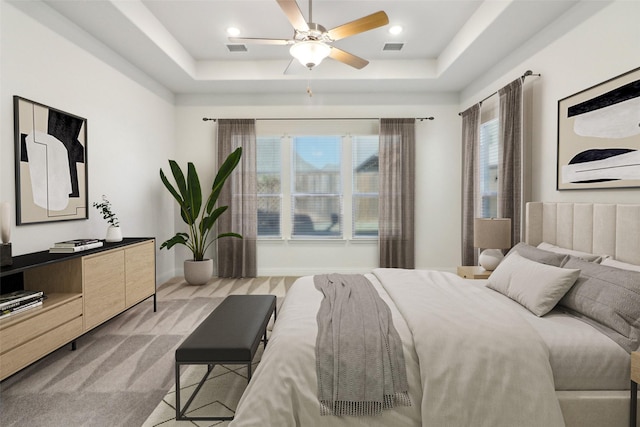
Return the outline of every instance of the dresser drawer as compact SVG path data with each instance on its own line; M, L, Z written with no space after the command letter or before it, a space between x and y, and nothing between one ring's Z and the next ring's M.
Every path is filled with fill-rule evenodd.
M64 303L52 307L48 306L50 301L46 300L42 307L29 310L19 315L9 317L5 320L15 320L9 327L5 327L4 324L0 324L0 354L3 354L10 350L36 338L75 318L82 320L82 298L79 294L78 296ZM25 316L24 320L17 316Z
M47 331L47 333L10 350L0 355L0 379L3 379L41 358L61 346L71 341L82 334L83 326L82 317L76 317L76 318L53 329Z

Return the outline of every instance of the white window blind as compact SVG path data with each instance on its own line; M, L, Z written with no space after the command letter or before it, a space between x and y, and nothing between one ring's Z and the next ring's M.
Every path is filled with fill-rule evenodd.
M479 198L480 216L486 218L493 217L497 217L498 178L499 158L499 120L495 118L481 124L480 131L480 141L478 166L479 182Z
M263 137L257 139L256 163L257 173L257 201L258 235L262 237L282 237L281 223L282 199L282 182L281 141L281 137Z
M352 181L353 185L352 192L352 234L354 238L373 237L378 236L378 222L379 156L379 136L355 136L351 138L352 148Z

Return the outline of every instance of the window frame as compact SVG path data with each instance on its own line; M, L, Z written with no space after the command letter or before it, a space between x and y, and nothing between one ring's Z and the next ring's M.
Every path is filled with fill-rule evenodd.
M499 194L498 189L501 164L501 145L499 133L500 129L499 104L495 99L491 99L484 102L482 106L481 113L479 135L479 143L477 153L477 169L476 174L477 178L476 217L498 217ZM494 153L496 163L491 163L491 159L488 159L486 164L489 170L483 170L484 164L481 163L482 155L484 154L488 157L491 157L490 151L490 147L484 145L484 136L487 129L494 126L496 127L491 131L495 131L495 147L496 153ZM485 181L488 188L492 186L487 181L491 176L490 168L495 166L495 191L486 191L482 184ZM486 205L485 199L490 199ZM482 153L484 149L486 153ZM484 206L488 206L486 210Z
M275 234L258 234L256 238L268 240L273 240L282 239L283 235L283 229L282 214L284 205L283 200L283 193L282 189L283 185L283 172L282 167L283 153L282 155L283 147L283 142L281 137L269 136L265 136L261 138L267 139L267 138L275 140L277 139L279 143L280 165L279 173L280 193L258 193L256 194L258 201L262 198L279 198L278 227L279 233ZM257 213L257 221L261 220ZM256 139L256 144L258 144L259 138ZM256 169L256 177L258 176L258 172ZM256 229L259 230L259 223ZM261 204L257 203L258 207Z
M340 189L341 193L295 193L294 146L294 138L301 136L327 136L331 133L326 133L317 135L306 132L299 132L295 135L291 134L278 135L259 132L256 139L280 137L281 175L281 194L260 194L260 196L279 196L281 201L280 208L280 236L257 235L258 240L280 240L293 242L304 241L377 241L378 234L369 236L357 235L355 231L354 205L356 197L379 197L379 193L355 193L354 188L355 170L352 160L354 153L354 139L350 132L333 132L333 136L339 136L341 148ZM335 236L293 235L295 198L305 196L339 196L341 222L339 235ZM380 138L376 128L376 132L358 134L357 136L373 137Z

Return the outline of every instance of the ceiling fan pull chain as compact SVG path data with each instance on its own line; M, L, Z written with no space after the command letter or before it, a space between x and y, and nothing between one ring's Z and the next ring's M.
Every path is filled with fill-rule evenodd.
M311 68L309 68L309 75L307 84L307 88L306 91L309 96L310 97L314 96L310 85L311 75Z
M313 94L311 87L310 88L310 84L309 81L307 87L306 91L310 98L314 95Z

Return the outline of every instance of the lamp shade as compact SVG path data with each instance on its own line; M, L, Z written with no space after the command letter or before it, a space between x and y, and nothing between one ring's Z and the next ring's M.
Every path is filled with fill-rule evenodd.
M474 221L474 245L476 248L489 249L505 249L511 247L511 219L507 218L476 218Z
M321 63L323 59L327 57L330 53L331 49L328 45L320 41L310 40L296 43L290 47L290 54L300 62L300 63L308 68L312 68Z

